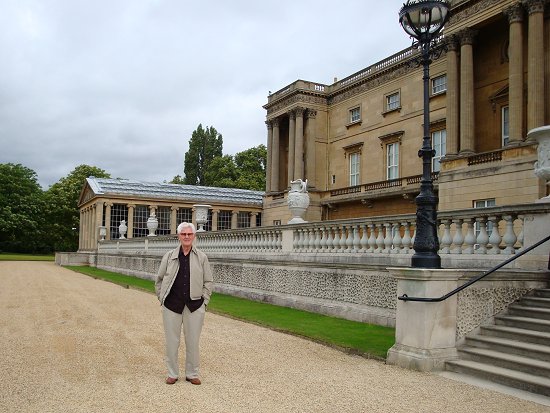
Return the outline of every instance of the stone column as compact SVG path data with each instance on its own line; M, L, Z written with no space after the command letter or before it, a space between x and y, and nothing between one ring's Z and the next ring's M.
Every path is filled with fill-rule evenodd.
M212 231L217 231L218 215L220 211L219 209L213 209L212 212Z
M79 214L80 212L79 227L79 250L85 249L84 248L84 210L80 208Z
M275 192L280 191L279 180L280 158L280 147L279 124L279 118L272 119L272 149L271 172L271 190Z
M550 7L546 9L544 17L544 43L545 51L544 49L545 63L545 78L544 82L545 90L545 96L550 96ZM546 125L550 124L550 104L546 103L545 106L545 123Z
M127 231L126 238L129 239L133 238L134 217L135 204L129 204L127 205L128 211Z
M288 171L286 185L289 185L290 182L294 180L295 152L296 115L295 111L289 111L289 128L288 151L288 168L287 166Z
M460 105L459 98L458 57L458 41L457 36L451 35L447 42L448 47L447 56L447 86L446 97L447 101L446 114L447 151L446 156L458 155L459 129L459 109Z
M177 213L178 207L174 206L171 207L170 226L170 234L176 234L177 232Z
M509 50L509 136L508 145L517 144L523 140L523 44L522 26L523 18L523 9L519 3L508 8L505 12L508 17L510 29Z
M85 241L85 248L89 250L91 243L90 237L91 238L91 211L91 207L88 206L86 209L85 230L86 230Z
M544 8L545 0L528 0L526 4L529 15L528 30L528 94L527 131L544 125L545 106L544 91Z
M316 187L316 143L315 145L316 137L316 119L317 111L311 109L307 109L306 141L306 172L305 177L308 181L308 187Z
M460 38L461 48L460 71L461 75L460 90L460 154L469 154L474 153L475 145L474 139L475 133L475 114L474 91L473 51L473 43L476 32L471 29L466 29L459 33Z
M238 210L234 210L232 211L231 224L231 229L237 229L238 223L238 215L239 211Z
M303 152L304 119L304 108L298 107L296 110L296 120L295 143L295 153L294 160L295 158L294 171L294 179L304 179Z
M272 191L271 179L272 175L272 136L273 138L272 129L272 125L271 121L265 121L268 130L267 143L267 148L266 171L266 192Z
M95 212L96 212L95 217L96 225L95 223L94 238L94 249L98 248L97 247L97 244L100 238L99 237L99 227L102 226L103 218L103 201L98 201L97 203L96 201Z
M254 228L258 225L256 225L256 221L258 214L257 212L251 212L250 217L250 227Z
M106 204L105 221L105 225L107 229L106 240L111 240L111 209L113 205L112 203L108 203Z

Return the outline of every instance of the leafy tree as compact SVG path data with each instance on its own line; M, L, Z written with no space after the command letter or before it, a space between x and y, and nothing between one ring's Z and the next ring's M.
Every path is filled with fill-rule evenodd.
M263 191L265 190L266 182L265 180L266 176L267 150L265 145L260 145L241 152L240 152L235 155L235 163L239 174L236 187L244 189Z
M79 165L67 176L61 179L46 191L45 196L48 205L47 212L48 231L52 246L55 251L76 251L78 247L79 225L80 216L78 206L78 200L86 178L93 176L99 178L109 178L110 174L97 167L86 165Z
M180 175L176 175L169 183L174 184L184 184L184 177L183 179Z
M44 203L43 192L38 182L36 172L20 164L6 163L8 164L0 164L0 250L12 252L32 253L44 252L44 214Z
M208 127L204 130L201 123L192 134L189 144L189 150L186 152L184 160L184 175L185 173L184 183L190 185L212 186L212 184L206 181L205 174L214 158L222 156L223 142L222 135L218 133L214 127Z
M210 184L207 186L212 186L226 188L236 188L239 175L236 165L232 156L230 155L225 155L222 157L217 157L213 159L208 169L205 173L205 180Z

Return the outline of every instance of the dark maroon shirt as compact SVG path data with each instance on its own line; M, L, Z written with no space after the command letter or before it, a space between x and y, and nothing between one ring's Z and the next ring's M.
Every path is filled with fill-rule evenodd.
M164 306L170 310L177 313L182 314L186 305L192 313L201 307L204 301L202 297L197 300L192 300L190 297L190 254L193 254L192 250L185 256L181 247L178 255L179 263L179 267L178 272L169 293L164 302Z

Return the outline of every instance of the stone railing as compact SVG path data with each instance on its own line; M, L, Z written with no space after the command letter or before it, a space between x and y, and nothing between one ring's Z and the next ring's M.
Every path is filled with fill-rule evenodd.
M378 261L371 261L380 265L410 265L415 235L415 214L315 222L302 224L197 233L196 245L207 253L232 254L253 254L255 260L269 259L269 255L292 253L315 255L359 255L377 257ZM522 248L528 234L525 233L526 221L537 215L549 215L550 203L534 204L462 210L438 213L440 253L446 268L480 267L485 268L489 264L503 260ZM165 236L99 242L98 254L133 254L162 255L165 251L178 245L177 237ZM529 245L539 240L531 239Z

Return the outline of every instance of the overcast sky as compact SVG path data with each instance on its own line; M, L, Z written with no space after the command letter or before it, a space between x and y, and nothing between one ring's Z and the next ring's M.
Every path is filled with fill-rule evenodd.
M411 42L398 23L398 12L403 3L399 0L201 0L0 0L0 163L19 163L35 171L44 189L66 176L79 164L101 167L113 177L162 182L183 174L183 160L192 133L198 125L213 126L223 137L224 154L233 154L266 142L265 109L268 91L274 92L299 79L327 84L350 75L409 46Z

